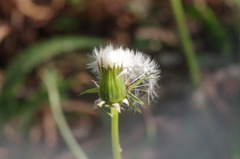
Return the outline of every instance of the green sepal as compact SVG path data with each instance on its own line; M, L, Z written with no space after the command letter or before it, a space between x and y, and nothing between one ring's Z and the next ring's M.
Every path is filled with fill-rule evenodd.
M128 94L133 100L142 105L145 103L143 102L138 98L134 95L132 93L128 92Z
M149 74L149 75L142 78L138 80L130 86L127 90L128 91L130 91L140 84L145 80L151 78L150 76L153 74Z
M135 110L140 113L142 113L140 109L135 106L127 96L127 98L131 107Z
M97 93L98 93L99 88L98 87L94 87L96 88L89 89L81 93L79 96L84 94Z
M114 116L109 112L106 113L112 118Z
M122 71L122 67L116 67L114 66L113 68L109 67L105 68L100 66L101 78L99 90L99 95L101 99L102 100L103 100L108 104L119 103L125 98L126 94L126 87L125 85L123 76L118 76Z

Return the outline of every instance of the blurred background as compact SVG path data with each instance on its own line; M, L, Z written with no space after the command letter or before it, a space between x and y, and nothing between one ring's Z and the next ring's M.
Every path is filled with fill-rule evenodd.
M111 159L110 118L103 110L93 110L93 103L98 98L97 94L77 96L84 90L94 87L92 80L97 78L85 67L93 48L110 43L142 51L150 55L160 64L161 74L159 98L148 107L144 108L142 114L126 111L120 115L120 134L123 158L128 159L240 159L240 33L240 0L182 0L187 29L192 40L187 44L193 46L197 62L201 81L197 85L191 80L190 69L180 35L173 10L173 3L165 0L9 0L0 0L0 159L76 159L58 130L49 103L47 89L42 80L43 70L50 67L56 70L56 83L61 99L61 105L67 122L78 143L90 158Z

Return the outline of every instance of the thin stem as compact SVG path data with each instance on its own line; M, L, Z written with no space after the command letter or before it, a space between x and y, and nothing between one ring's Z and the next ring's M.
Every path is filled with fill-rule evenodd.
M119 133L118 120L118 116L119 116L117 111L116 108L111 108L111 125L112 141L112 148L114 159L121 159L121 149L119 139Z
M233 147L232 158L235 159L240 159L240 150L239 152L240 146L240 135L239 137L240 131L240 121L238 118L236 124L236 125L234 129L233 140L232 139Z
M143 109L143 113L146 127L147 137L147 142L148 144L152 144L155 140L157 135L157 127L155 119L153 116L153 115L151 111L153 110L149 109Z
M174 12L177 25L179 32L182 45L184 50L185 56L187 60L188 66L190 70L190 73L192 81L195 86L199 85L201 81L199 68L198 66L196 57L192 42L187 28L186 21L184 14L182 3L182 1L180 0L171 0L172 7Z
M43 79L45 85L47 89L50 103L51 111L52 109L53 116L63 138L70 149L77 159L87 159L86 155L85 154L81 148L79 146L76 140L72 134L70 129L68 126L63 113L61 109L60 99L56 83L56 80L53 71L44 70Z

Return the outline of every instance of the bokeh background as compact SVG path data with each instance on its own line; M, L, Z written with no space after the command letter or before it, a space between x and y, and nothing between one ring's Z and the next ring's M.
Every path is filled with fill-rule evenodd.
M187 26L195 52L200 71L201 81L199 85L194 85L191 79L188 66L180 38L171 3L165 0L0 0L0 159L76 159L62 137L54 120L49 104L46 88L42 81L43 69L52 67L56 70L57 85L61 99L61 105L67 122L78 143L91 159L112 159L110 136L110 116L103 111L99 110L93 110L93 103L99 97L95 94L78 96L80 92L95 86L91 81L96 77L85 67L93 48L111 43L117 46L129 47L147 53L159 63L161 68L161 76L159 94L159 98L144 109L142 114L126 111L120 115L120 136L124 159L240 159L240 28L240 0L182 0Z

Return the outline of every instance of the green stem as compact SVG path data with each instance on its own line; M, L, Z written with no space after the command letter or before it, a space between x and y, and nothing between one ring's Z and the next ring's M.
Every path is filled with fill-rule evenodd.
M232 142L233 146L232 158L235 159L240 159L240 134L239 136L240 132L240 120L238 119L237 119L235 128L233 129L234 131L233 138Z
M119 139L119 135L118 120L118 116L119 116L117 111L116 108L111 108L111 125L112 141L112 148L114 159L121 159L121 149Z
M61 109L60 99L56 83L56 80L54 74L56 72L45 70L44 69L43 80L43 81L47 89L50 103L51 111L52 109L53 116L62 136L66 143L77 159L87 159L87 158L83 151L79 146L76 140L72 134L70 129L68 126L63 113Z
M187 28L186 21L184 14L182 2L181 0L171 0L172 7L174 12L176 21L180 36L181 42L184 50L185 56L188 64L189 70L190 68L190 73L192 81L195 86L199 85L201 81L199 68L197 62L196 56L190 36Z

